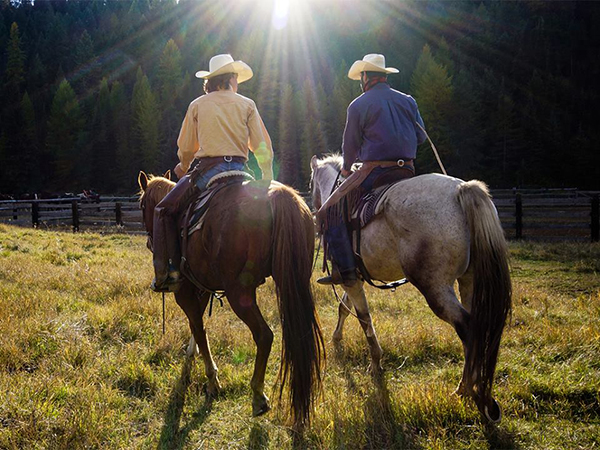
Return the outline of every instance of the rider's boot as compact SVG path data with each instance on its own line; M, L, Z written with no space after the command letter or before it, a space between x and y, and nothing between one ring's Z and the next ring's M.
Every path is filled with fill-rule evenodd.
M189 176L184 176L169 193L156 207L154 212L153 235L153 261L155 272L155 277L150 288L156 292L177 292L181 283L181 275L179 269L181 258L179 242L180 239L177 220L177 216L192 200L200 191L191 181Z
M327 243L332 262L333 270L330 276L319 278L317 282L324 285L341 284L349 287L355 284L357 280L356 268L354 255L346 226L343 222L342 224L330 227L325 233L324 237Z

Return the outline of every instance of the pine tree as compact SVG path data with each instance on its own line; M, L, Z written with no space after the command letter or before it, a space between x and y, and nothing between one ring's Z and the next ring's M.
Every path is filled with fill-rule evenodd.
M5 93L12 100L20 99L21 86L25 80L25 69L24 65L25 57L19 35L19 29L17 23L12 23L10 31L10 38L7 51L7 62L5 74Z
M3 98L1 104L0 126L2 131L2 151L0 155L0 163L4 174L0 186L6 186L3 190L13 192L18 189L17 183L24 183L21 177L23 169L22 161L20 161L21 151L22 119L21 102L22 98L21 91L24 80L24 58L18 25L13 21L10 30L10 36L6 53L7 58L3 89Z
M22 128L21 137L22 159L20 163L22 171L20 175L20 184L22 191L31 190L35 191L41 189L40 172L41 165L40 154L40 150L37 137L37 128L34 107L29 95L26 91L21 102L21 106L20 111Z
M320 115L316 99L315 90L310 80L306 78L301 93L301 109L304 120L300 128L301 132L300 144L299 148L300 152L299 165L298 169L299 173L299 177L298 184L301 189L306 189L310 178L310 161L313 155L318 155L327 151L327 147L324 130L322 125L323 119Z
M182 59L180 51L174 40L170 39L165 46L161 56L158 72L158 80L161 94L160 99L160 110L162 119L160 125L161 146L160 151L161 156L160 161L162 167L173 167L176 163L176 143L183 117L184 110L180 105L180 101L183 83L182 66Z
M179 48L173 39L170 39L165 46L160 59L158 71L158 79L160 87L161 97L161 104L167 109L173 106L180 93L180 89L183 76L182 71L182 57Z
M99 91L94 104L95 106L93 116L91 129L92 131L89 142L91 146L91 154L93 161L94 170L91 179L91 187L98 191L112 192L115 186L114 178L115 145L111 140L112 136L111 129L111 115L110 92L107 79L105 78L101 81Z
M160 171L159 138L159 132L160 114L155 96L152 92L148 78L140 67L138 70L134 87L131 105L132 123L132 144L135 148L134 152L139 152L140 158L138 162L143 170L156 173Z
M111 85L110 98L111 120L110 129L111 145L114 145L115 153L115 168L117 184L120 187L128 187L135 186L134 181L139 171L139 156L140 152L134 152L134 149L129 145L130 115L130 109L123 84L117 81ZM124 192L131 192L127 188Z
M292 186L298 186L298 171L299 163L296 121L294 115L294 96L292 87L289 83L283 86L281 97L281 104L279 116L279 128L278 132L279 138L277 147L278 149L278 161L279 169L278 180L285 184Z
M48 131L46 139L46 150L54 161L55 175L53 182L54 188L72 189L84 187L86 181L81 174L85 172L91 163L81 152L82 144L82 135L85 123L77 97L69 82L63 78L54 97L48 122Z
M435 145L446 168L452 167L454 154L451 147L450 134L450 125L453 90L451 78L446 69L434 59L429 46L425 45L411 78L411 91L417 103L428 133ZM423 171L439 171L435 158L428 151L420 160L420 166Z

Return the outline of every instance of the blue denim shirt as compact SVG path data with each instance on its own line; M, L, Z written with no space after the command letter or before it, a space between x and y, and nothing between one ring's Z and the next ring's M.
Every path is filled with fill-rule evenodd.
M418 110L417 104L413 97L390 88L387 83L379 83L357 98L349 106L347 112L347 120L343 138L342 149L344 160L343 168L349 170L352 164L357 161L386 161L402 159L415 159L417 146L426 140L426 134L416 125L416 121L424 127L423 121Z

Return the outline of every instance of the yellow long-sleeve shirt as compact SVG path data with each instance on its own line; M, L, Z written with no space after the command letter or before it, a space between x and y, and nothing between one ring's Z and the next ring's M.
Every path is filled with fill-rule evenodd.
M256 157L264 179L272 179L272 165L273 153L271 139L258 112L254 101L230 90L218 90L202 96L191 102L183 122L178 139L178 156L183 170L187 172L194 158L222 156L240 156L248 159L248 150L253 151Z

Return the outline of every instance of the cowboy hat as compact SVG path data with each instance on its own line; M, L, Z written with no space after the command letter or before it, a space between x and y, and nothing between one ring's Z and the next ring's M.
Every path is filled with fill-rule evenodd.
M382 72L387 74L392 73L397 73L400 71L393 67L385 67L385 59L384 55L378 54L366 54L362 60L355 61L348 72L348 77L353 80L360 80L360 73L369 71L376 72Z
M228 73L235 73L239 76L237 80L238 84L248 80L253 77L253 71L247 64L242 61L234 61L231 55L227 54L222 54L211 57L209 64L209 71L199 71L194 75L199 78L209 79L216 76Z

